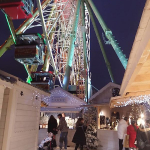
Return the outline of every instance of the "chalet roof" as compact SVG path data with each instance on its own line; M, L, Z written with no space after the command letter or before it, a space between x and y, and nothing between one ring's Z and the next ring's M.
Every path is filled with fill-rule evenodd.
M124 97L118 96L116 97L112 97L109 104L110 106L110 108L121 107L122 106L126 106L126 103L129 102L130 102L130 97Z
M13 85L16 85L29 88L30 89L41 91L39 92L42 93L46 96L48 96L51 94L45 91L30 84L29 84L17 77L5 72L1 70L0 71L0 85L3 85L9 88L13 88Z
M75 111L79 111L81 110L81 106L86 104L86 102L82 100L70 93L64 90L60 87L59 87L55 88L55 89L51 91L51 95L43 100L48 106L44 108L41 108L41 111L54 111L58 110L63 111L71 110L73 111L77 110Z
M149 35L150 27L150 0L147 0L145 5L141 19L139 25L135 38L130 55L128 62L128 63L124 76L121 87L120 92L121 96L128 96L126 97L135 96L149 94L150 94L150 51L150 33Z
M92 103L95 101L96 97L102 94L104 94L102 93L110 87L120 88L120 85L110 82L111 83L109 83L106 85L96 93L89 99L89 102ZM103 103L102 100L99 100L99 103ZM110 96L110 98L111 98L111 97Z
M7 77L1 74L0 75L0 79L6 81L6 82L15 83L17 82L17 80L11 77Z

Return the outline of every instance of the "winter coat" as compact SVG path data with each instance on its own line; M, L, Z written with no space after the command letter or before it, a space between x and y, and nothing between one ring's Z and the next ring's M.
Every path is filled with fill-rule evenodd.
M50 132L54 134L55 136L57 134L57 130L56 132L57 126L57 121L54 117L54 120L51 121L50 119L48 122L48 133L50 133Z
M150 128L141 129L139 126L139 129L137 131L137 138L136 136L137 142L137 146L139 149L140 150L150 150ZM145 148L140 148L143 146Z
M118 126L118 130L117 134L118 132L118 137L119 139L123 139L125 134L127 133L127 126L128 128L127 122L123 119L122 118L119 122Z
M133 126L134 125L131 125L127 127L127 133L129 136L129 147L132 148L136 148L135 144L133 143L135 143L136 135L137 134ZM135 127L138 129L138 126Z
M86 127L84 126L78 126L74 135L72 142L78 144L82 145L86 145L86 139L85 135Z
M64 117L61 117L59 121L58 131L59 130L62 132L68 132L68 127L66 121Z

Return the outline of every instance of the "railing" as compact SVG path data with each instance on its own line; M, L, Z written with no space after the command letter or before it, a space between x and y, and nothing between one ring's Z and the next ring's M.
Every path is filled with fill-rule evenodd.
M23 0L22 2L24 3L24 7L23 5L22 7L25 11L27 15L32 14L33 14L33 4L32 0Z

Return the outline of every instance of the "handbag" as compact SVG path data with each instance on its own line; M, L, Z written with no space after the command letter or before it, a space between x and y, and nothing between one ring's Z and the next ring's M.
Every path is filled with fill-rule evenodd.
M148 141L143 142L145 141L142 141L141 136L139 129L137 131L137 135L135 141L136 148L137 146L139 149L143 149L146 145L146 142Z
M126 148L129 148L129 135L125 135L123 146Z

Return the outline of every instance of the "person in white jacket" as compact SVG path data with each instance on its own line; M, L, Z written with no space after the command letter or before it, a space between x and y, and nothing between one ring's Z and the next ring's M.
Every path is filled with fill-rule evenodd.
M119 145L119 150L123 150L123 142L124 136L127 132L128 122L129 120L126 116L125 118L120 120L118 126L118 131ZM125 148L125 150L128 150L128 148Z

